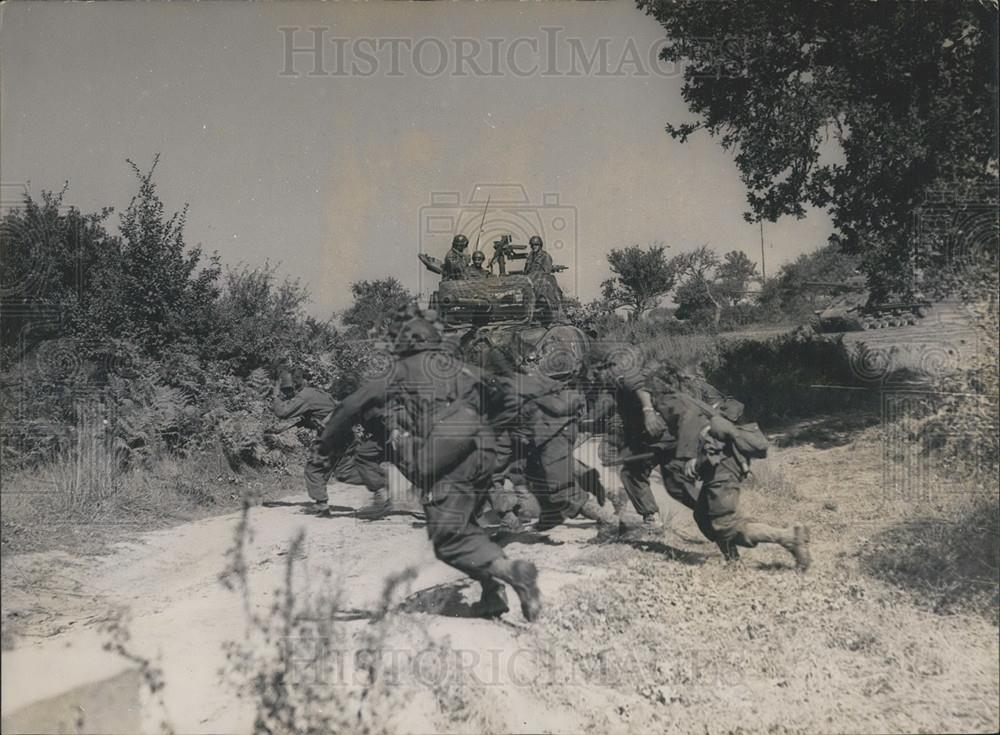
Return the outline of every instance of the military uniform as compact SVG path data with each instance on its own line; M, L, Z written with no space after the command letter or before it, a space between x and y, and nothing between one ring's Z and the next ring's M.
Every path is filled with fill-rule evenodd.
M631 454L653 453L655 458L624 463L621 472L622 483L636 508L643 516L658 509L649 487L649 477L653 467L658 465L668 494L694 512L694 519L705 537L717 543L726 558L738 558L737 546L751 548L762 542L778 543L790 551L801 568L809 567L808 528L780 528L748 520L740 510L740 484L748 474L749 460L739 449L739 429L710 406L675 389L671 384L670 376L656 370L645 371L635 366L614 376L626 447ZM645 411L638 396L639 390L648 392L655 411L663 420L667 430L660 436L649 436L645 429ZM686 469L693 462L697 477L690 477Z
M506 600L497 578L516 587L526 617L533 620L540 610L535 567L527 562L512 562L475 522L486 497L494 469L496 450L493 429L482 420L483 386L481 374L438 345L402 354L388 377L367 383L343 401L328 422L321 439L320 451L329 454L346 445L354 418L370 408L383 408L388 418L387 427L394 437L394 461L402 472L421 492L427 519L427 531L438 559L480 581L483 587L483 603L489 606L488 614L506 613ZM425 321L420 329L434 331Z
M540 318L543 323L555 321L561 318L561 307L562 295L553 273L553 262L549 253L542 249L532 249L527 256L523 271L531 280L534 285Z
M376 409L365 411L354 429L356 437L334 467L333 478L349 484L363 485L373 492L382 491L386 486L386 473L382 466L388 459L385 448L388 438L382 412Z
M453 246L446 255L442 267L442 280L459 280L468 278L469 263L464 251Z
M551 275L553 268L553 262L550 254L542 249L537 250L533 250L527 255L523 271L525 275Z
M329 415L335 410L337 403L329 394L311 386L306 386L288 399L279 394L274 397L271 407L274 414L281 420L297 420L302 426L317 432L317 437L322 430ZM314 501L324 503L328 501L327 483L334 470L333 466L328 458L319 456L314 450L306 463L304 471L307 492Z
M551 527L581 513L602 523L613 524L617 520L612 514L602 512L578 481L587 469L574 455L579 426L586 409L586 402L582 393L544 375L517 373L493 377L494 392L490 416L496 430L510 436L511 446L508 452L500 455L500 461L523 467L524 476L541 509L540 527Z
M480 264L473 264L467 269L466 276L467 278L474 279L488 278L492 276L492 273Z

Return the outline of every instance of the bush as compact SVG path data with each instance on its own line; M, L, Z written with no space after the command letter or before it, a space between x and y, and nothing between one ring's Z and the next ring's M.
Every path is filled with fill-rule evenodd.
M841 339L798 333L773 337L765 340L745 339L725 342L720 349L717 364L706 366L706 376L710 383L745 403L748 419L759 421L776 421L811 416L818 413L845 410L874 409L878 408L878 392L866 390L855 376L848 351Z
M267 264L259 268L244 267L227 271L225 288L215 307L215 343L213 347L216 357L227 363L238 376L248 376L253 370L263 367L274 368L276 361L307 352L312 345L326 337L320 326L307 323L303 308L309 297L308 291L298 280L286 279L282 283L277 283L276 268Z

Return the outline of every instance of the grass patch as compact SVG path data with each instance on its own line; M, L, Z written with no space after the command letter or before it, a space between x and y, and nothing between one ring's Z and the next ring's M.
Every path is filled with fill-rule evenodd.
M861 552L862 567L874 577L906 590L918 606L944 615L973 611L998 624L1000 619L1000 501L994 493L979 492L950 498L935 516L905 519L891 525L869 542Z
M239 509L244 493L257 501L291 494L302 487L297 475L276 470L244 468L233 472L221 451L203 451L184 458L166 453L139 467L124 467L95 426L80 432L76 443L39 468L21 471L4 477L0 506L3 526L2 541L3 555L58 548L81 553L99 552L126 532L149 530Z

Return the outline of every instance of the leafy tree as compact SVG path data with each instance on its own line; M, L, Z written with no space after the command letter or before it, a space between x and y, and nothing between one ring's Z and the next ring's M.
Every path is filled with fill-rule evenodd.
M414 302L413 296L394 276L370 281L366 280L352 283L351 288L354 298L354 303L342 313L341 320L347 330L348 336L355 339L361 339L385 333L393 317L398 310Z
M745 299L748 286L752 280L758 278L757 266L744 252L735 250L726 253L716 270L716 292L731 306L736 306L740 301Z
M695 250L677 255L671 261L671 265L680 282L674 298L678 305L676 316L680 319L689 319L706 310L711 311L713 326L718 329L723 306L722 297L715 282L716 272L720 265L720 260L717 254L705 244Z
M932 274L949 258L947 238L933 238L914 248L926 204L945 190L957 217L975 204L984 186L995 203L997 179L997 65L998 15L996 2L871 2L867 0L766 0L750 3L733 0L637 0L638 6L665 26L668 40L661 57L670 62L685 62L682 96L698 120L666 126L671 136L682 141L702 128L733 152L748 194L747 220L774 220L783 215L804 216L806 204L829 209L837 233L831 239L848 253L863 255L863 268L876 291L905 290L912 265ZM976 243L995 259L996 226Z
M97 213L84 214L77 209L62 205L68 186L59 192L42 191L40 202L26 192L22 206L7 213L0 222L0 242L4 250L1 257L4 298L4 315L0 332L5 353L29 349L43 339L66 335L79 327L77 320L92 291L95 272L105 251L114 244L103 224L113 210L106 208Z
M198 343L208 338L212 330L212 306L219 293L217 284L220 274L218 256L212 256L205 268L199 270L202 258L201 247L187 248L183 235L187 207L167 218L152 177L159 159L157 154L149 171L144 174L132 160L128 162L139 181L139 190L120 217L120 239L105 253L93 283L94 296L83 316L85 329L97 340L111 333L132 341L154 356L181 342Z
M613 277L602 282L602 296L607 303L614 306L626 306L630 308L630 320L637 320L645 311L656 306L662 297L673 288L675 280L675 271L665 255L665 245L653 245L644 250L636 244L622 249L612 249L607 257Z
M603 298L598 298L583 304L575 297L565 297L563 304L563 311L570 323L590 334L604 336L608 330L609 325L620 325L623 321L615 313L615 304L609 302Z
M224 290L216 306L216 353L219 358L229 361L240 376L247 376L255 369L270 366L289 359L289 355L299 353L319 334L318 323L308 324L303 308L309 299L308 289L297 279L277 280L277 268L268 263L261 267L253 268L244 265L227 271Z
M817 285L821 283L843 283L858 270L861 262L860 257L844 255L836 245L830 244L813 252L801 255L795 260L782 266L774 277L768 279L762 286L759 302L764 309L776 316L782 316L788 320L799 322L807 320L814 310L829 301L829 290Z

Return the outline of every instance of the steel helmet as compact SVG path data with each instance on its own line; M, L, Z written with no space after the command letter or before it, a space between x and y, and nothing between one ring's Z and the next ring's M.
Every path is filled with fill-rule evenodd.
M543 242L541 237L537 235L533 235L529 240L529 246L542 246Z
M474 263L482 263L485 259L485 252L476 250L472 255L472 259Z
M469 242L467 237L461 234L457 234L459 235L454 236L452 243L452 247L460 249L463 249L468 246Z
M397 354L409 354L440 345L442 337L433 324L425 319L417 317L404 323L400 329L395 341L393 351Z

